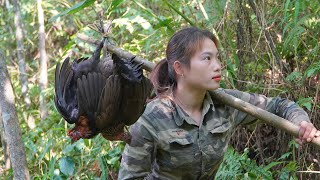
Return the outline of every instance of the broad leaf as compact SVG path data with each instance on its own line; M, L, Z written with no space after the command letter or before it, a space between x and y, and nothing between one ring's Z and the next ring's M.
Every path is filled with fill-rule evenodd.
M306 98L299 98L298 102L297 103L301 106L305 107L306 108L310 111L312 110L312 98L310 97Z
M284 162L271 162L271 163L264 167L263 169L266 171L267 171L273 167L274 166L279 165L277 164L281 164Z
M67 14L73 14L77 12L78 12L86 7L87 7L93 4L96 0L85 0L75 5L59 14L49 19L49 22L53 22L54 21L61 16L63 16Z
M72 158L68 156L66 157L62 157L59 161L59 168L62 173L68 176L73 175L75 168L75 164Z

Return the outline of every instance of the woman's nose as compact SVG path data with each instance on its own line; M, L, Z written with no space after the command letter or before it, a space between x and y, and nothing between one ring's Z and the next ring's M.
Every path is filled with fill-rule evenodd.
M221 71L221 64L219 60L217 60L213 61L213 65L212 63L213 69L215 71Z

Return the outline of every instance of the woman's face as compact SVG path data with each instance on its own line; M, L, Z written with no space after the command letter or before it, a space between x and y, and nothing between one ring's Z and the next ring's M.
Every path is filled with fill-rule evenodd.
M184 82L193 88L196 88L202 90L214 90L220 87L221 71L221 66L220 62L218 58L218 51L216 45L211 39L207 38L203 41L202 45L190 60L190 68L184 68L183 72L184 72L183 76Z

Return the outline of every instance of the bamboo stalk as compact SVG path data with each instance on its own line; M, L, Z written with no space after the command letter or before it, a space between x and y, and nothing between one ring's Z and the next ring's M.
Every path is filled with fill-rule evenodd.
M253 105L235 97L215 90L210 92L214 98L218 99L225 104L244 112L245 112L271 125L288 133L293 136L298 137L299 131L299 127L287 120ZM119 56L126 59L130 59L134 55L119 48L113 45L106 41L105 46L104 46L107 50L117 54ZM140 57L136 56L137 57L133 60L138 63L144 62L143 68L147 70L147 71L151 71L155 66L155 64ZM99 41L94 40L84 35L79 34L77 37L82 40L96 44L99 44ZM318 148L320 148L320 137L312 139L311 144L315 145Z

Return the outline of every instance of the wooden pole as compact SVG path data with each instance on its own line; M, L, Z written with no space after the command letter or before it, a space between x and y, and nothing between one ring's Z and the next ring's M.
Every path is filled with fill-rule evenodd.
M291 122L274 114L273 114L253 105L235 97L215 90L210 92L214 98L218 99L225 104L232 107L249 114L263 121L296 137L298 137L299 131L299 127ZM130 59L134 55L119 48L113 45L106 41L104 48L107 48L107 50L117 54L119 56L126 59ZM138 63L144 62L143 68L150 71L155 67L155 64L140 57L136 56L137 57L133 60ZM98 45L99 41L80 34L76 36L81 40ZM312 139L311 143L320 149L320 137Z

